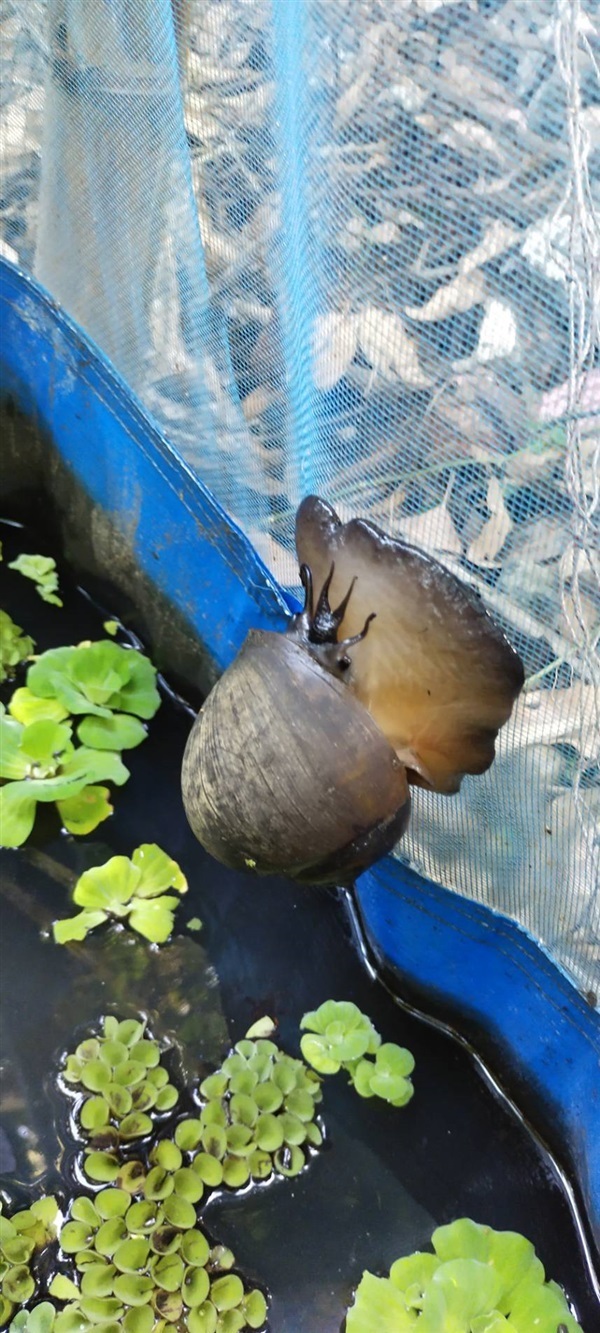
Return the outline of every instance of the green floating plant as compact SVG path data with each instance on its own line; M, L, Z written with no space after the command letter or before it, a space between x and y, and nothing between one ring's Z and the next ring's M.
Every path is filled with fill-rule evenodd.
M63 603L58 593L58 577L54 558L39 555L21 554L13 561L7 567L17 571L27 578L35 582L37 591L40 597L48 603L62 607Z
M136 650L123 647L108 639L76 646L52 649L42 654L28 671L27 686L30 692L39 698L57 699L71 714L92 716L113 726L122 724L115 722L114 714L129 714L147 720L154 716L160 704L160 697L156 685L156 670L148 658ZM79 737L85 743L98 744L98 738L91 743L84 734ZM94 734L101 735L102 728Z
M264 1180L274 1172L284 1176L296 1176L305 1165L309 1152L321 1146L323 1135L315 1119L316 1107L322 1096L319 1080L302 1062L285 1054L270 1040L246 1038L237 1044L218 1071L208 1076L200 1085L200 1093L205 1101L199 1116L182 1120L175 1130L175 1146L188 1156L191 1171L210 1189L224 1185L234 1189L244 1187L250 1180Z
M37 1283L32 1264L35 1256L46 1248L56 1236L59 1212L56 1200L51 1196L45 1196L31 1204L29 1208L15 1212L10 1219L3 1215L0 1201L0 1327L4 1327L15 1310L31 1300L36 1291Z
M572 1316L562 1289L553 1281L546 1281L544 1269L531 1243L517 1232L499 1232L465 1218L435 1230L432 1237L433 1253L417 1252L393 1263L388 1279L364 1272L346 1319L346 1333L534 1333L582 1333L581 1327Z
M37 803L55 803L65 828L75 834L84 834L92 830L111 813L108 789L96 784L107 780L121 786L130 775L117 753L72 745L70 724L45 718L24 725L8 715L0 704L0 777L5 783L0 789L0 824L2 845L10 847L21 846L26 840L34 826Z
M13 674L13 669L22 661L33 653L35 644L32 638L24 634L23 630L14 622L8 613L0 609L0 683Z
M328 1000L317 1009L304 1015L300 1025L306 1034L301 1038L301 1049L305 1060L321 1075L334 1074L342 1069L346 1071L359 1095L366 1098L377 1096L398 1108L406 1105L413 1095L414 1089L410 1077L415 1063L411 1052L393 1043L382 1044L381 1037L368 1017L353 1002Z
M61 1250L73 1258L79 1277L79 1287L61 1275L53 1280L49 1294L71 1302L66 1311L81 1318L81 1328L116 1325L127 1333L157 1333L174 1325L191 1333L235 1333L246 1328L259 1329L264 1325L267 1310L265 1298L258 1289L248 1290L241 1277L231 1271L235 1262L233 1253L223 1246L212 1246L203 1231L198 1228L194 1204L173 1189L162 1201L148 1200L133 1201L126 1189L110 1188L98 1192L93 1201L84 1195L73 1200L69 1218L60 1232Z
M54 1305L47 1301L43 1301L29 1310L22 1310L15 1316L10 1325L10 1333L56 1333L57 1325L57 1313Z
M55 922L53 926L54 940L60 944L83 939L87 933L110 918L126 919L131 927L151 942L162 945L173 931L174 913L180 899L164 890L174 889L180 896L187 891L187 882L178 864L155 844L143 844L134 851L131 859L124 856L115 856L104 864L84 872L77 882L73 895L75 903L85 909L73 917Z
M153 1117L173 1109L178 1099L178 1091L169 1081L167 1070L160 1064L160 1045L146 1036L144 1023L136 1020L119 1021L112 1015L104 1019L102 1035L92 1037L80 1043L75 1052L67 1057L62 1073L63 1081L73 1089L84 1089L84 1096L77 1108L76 1115L86 1139L84 1170L89 1179L97 1183L112 1184L125 1172L134 1191L140 1187L144 1176L143 1167L131 1172L131 1161L124 1165L119 1150L122 1146L149 1135L154 1127Z

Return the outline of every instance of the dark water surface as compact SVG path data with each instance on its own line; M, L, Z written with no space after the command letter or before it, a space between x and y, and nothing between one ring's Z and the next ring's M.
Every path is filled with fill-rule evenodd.
M205 854L188 829L179 795L179 770L191 719L185 709L166 697L142 746L124 756L132 778L114 793L114 815L83 840L61 834L50 807L43 807L30 842L23 849L2 852L3 923L0 940L2 1098L0 1104L0 1183L5 1189L69 1187L72 1149L62 1152L66 1108L54 1082L59 1057L104 1013L148 1015L153 1035L174 1042L183 1079L190 1081L217 1064L255 1019L267 1013L277 1019L282 1047L297 1056L301 1015L327 998L351 999L369 1013L384 1039L410 1047L416 1059L414 1100L403 1110L360 1099L340 1075L325 1081L322 1109L327 1144L298 1179L269 1182L251 1191L212 1198L200 1217L214 1236L234 1249L240 1269L271 1292L271 1333L339 1333L344 1312L364 1268L383 1273L399 1255L427 1246L433 1226L466 1215L495 1227L520 1230L532 1240L550 1276L564 1286L587 1333L599 1327L599 1309L574 1216L561 1177L549 1156L480 1070L474 1057L451 1037L402 1008L370 974L356 945L347 905L333 893L226 871ZM73 912L68 890L83 869L154 840L179 862L191 886L176 913L176 932L170 945L155 950L133 934L112 926L95 932L82 944L56 947L47 933L53 919ZM63 611L43 603L30 583L6 566L16 552L46 549L17 529L2 525L5 558L0 567L0 603L37 642L38 649L103 636L102 616L62 573ZM200 934L189 933L185 922L196 915L204 922Z

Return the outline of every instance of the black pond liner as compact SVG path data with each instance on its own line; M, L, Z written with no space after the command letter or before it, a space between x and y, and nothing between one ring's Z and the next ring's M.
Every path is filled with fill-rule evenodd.
M0 1186L8 1196L23 1198L23 1189L73 1189L73 1150L63 1150L66 1105L56 1085L57 1063L85 1029L106 1013L147 1015L154 1036L174 1042L181 1076L188 1083L219 1063L228 1048L263 1014L276 1017L283 1049L297 1056L301 1015L328 998L351 999L370 1015L384 1039L408 1046L416 1058L414 1100L403 1110L360 1099L341 1074L324 1082L325 1145L299 1177L211 1196L200 1217L214 1237L231 1247L246 1278L269 1290L271 1333L337 1333L364 1268L383 1274L396 1257L427 1246L433 1227L464 1215L499 1229L519 1230L533 1242L548 1274L563 1286L586 1333L597 1329L600 1304L571 1190L555 1162L470 1048L451 1033L393 997L370 969L348 895L227 871L205 854L188 829L180 798L179 772L193 714L167 690L143 746L125 755L132 778L114 793L114 815L85 839L61 834L51 806L40 809L32 838L23 849L2 852L3 927L0 936L0 1030L4 1088L1 1101ZM67 886L82 870L148 841L155 841L180 863L191 887L177 911L174 940L159 951L120 927L103 927L80 945L55 947L48 932L53 919L73 913ZM103 636L103 614L61 569L62 610L42 603L32 584L6 566L17 552L49 549L16 526L1 524L5 560L0 566L0 603L37 642L37 650ZM188 932L185 922L199 915L202 932Z

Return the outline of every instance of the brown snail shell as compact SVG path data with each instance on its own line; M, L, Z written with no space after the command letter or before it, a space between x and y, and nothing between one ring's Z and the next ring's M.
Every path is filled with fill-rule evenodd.
M231 667L221 677L198 716L185 749L182 777L184 803L189 823L201 843L217 859L234 868L254 868L260 873L284 873L307 883L348 880L391 849L403 833L409 820L410 800L405 768L363 705L292 636L252 630Z

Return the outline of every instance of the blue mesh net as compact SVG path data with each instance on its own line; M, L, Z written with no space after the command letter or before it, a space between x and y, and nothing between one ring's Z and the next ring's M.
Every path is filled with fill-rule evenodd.
M450 800L417 791L415 819L398 853L439 882L505 910L527 925L583 987L600 981L598 563L600 364L598 345L600 238L594 199L600 168L597 8L590 0L286 0L6 0L3 9L3 189L0 225L4 252L35 274L108 356L181 454L234 517L285 586L297 586L292 519L302 495L319 492L346 518L358 513L430 551L481 593L524 657L528 682L491 770Z

